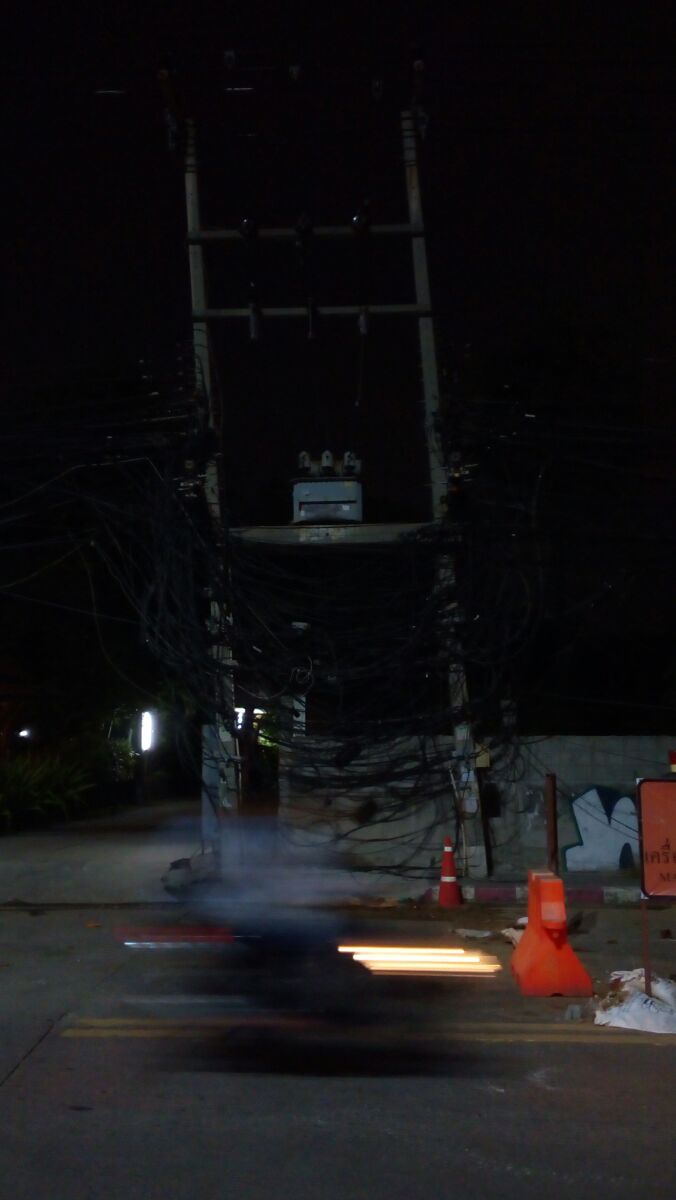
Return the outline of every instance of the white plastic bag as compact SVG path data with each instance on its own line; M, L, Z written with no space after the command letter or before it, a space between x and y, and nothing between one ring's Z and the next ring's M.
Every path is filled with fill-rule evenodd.
M500 931L503 937L514 946L517 946L525 931L523 928L518 929L516 928L506 928Z
M642 992L635 990L615 1005L607 1008L598 1008L595 1017L595 1024L642 1031L655 1034L676 1034L676 1010L661 1000L649 997Z
M636 992L645 993L645 973L643 967L629 971L618 971L612 972L610 977L611 985L621 984L621 992L629 994ZM651 989L653 997L676 1011L676 982L658 977L654 977L651 981Z

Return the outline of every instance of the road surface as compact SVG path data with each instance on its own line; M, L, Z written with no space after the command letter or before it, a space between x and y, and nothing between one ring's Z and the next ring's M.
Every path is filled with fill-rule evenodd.
M122 921L157 922L158 914L83 907L0 911L0 1108L1 1200L137 1200L202 1200L208 1196L255 1200L404 1200L451 1195L471 1200L608 1195L656 1200L676 1195L673 1148L675 1040L609 1030L563 1019L566 1000L523 1001L505 971L494 985L448 988L434 1000L442 1017L431 1042L400 1052L395 1044L374 1045L374 1039L331 1047L309 1045L301 1035L262 1052L250 1048L234 1053L227 1036L234 1017L205 1007L198 987L186 992L173 958L128 953L115 942L112 929ZM210 973L195 958L185 971Z

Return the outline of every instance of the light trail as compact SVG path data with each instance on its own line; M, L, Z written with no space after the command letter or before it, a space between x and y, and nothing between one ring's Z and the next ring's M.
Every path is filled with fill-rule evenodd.
M447 975L451 974L468 976L493 975L502 968L495 957L478 953L468 953L462 949L446 948L394 946L339 945L339 953L351 954L355 962L363 964L374 974L401 975Z

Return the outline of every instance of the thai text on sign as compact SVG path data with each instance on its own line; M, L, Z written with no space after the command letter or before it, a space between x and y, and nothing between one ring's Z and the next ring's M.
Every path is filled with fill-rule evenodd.
M640 780L638 787L638 793L641 841L642 889L646 896L676 897L676 780Z

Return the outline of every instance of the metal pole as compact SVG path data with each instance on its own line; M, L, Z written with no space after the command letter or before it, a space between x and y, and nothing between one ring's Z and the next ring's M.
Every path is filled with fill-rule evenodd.
M488 815L484 799L484 795L486 768L477 766L476 770L480 809L481 821L484 843L486 854L486 868L488 876L492 874L494 865L491 841L491 833Z
M237 227L216 229L197 230L188 235L194 240L202 242L226 241L228 240L241 241L242 233ZM419 233L419 229L413 229L411 224L401 224L369 225L369 236L410 236ZM260 240L297 240L299 231L293 226L287 227L270 227L258 229L256 237ZM314 226L312 233L313 238L339 238L354 239L354 228L351 224L342 226Z
M545 778L545 815L547 842L547 858L549 870L555 874L559 874L558 822L557 815L557 779L555 774L549 772Z
M648 997L652 997L652 980L650 946L650 937L647 902L646 898L642 896L640 901L642 932L642 946L644 970L645 993Z
M224 319L249 319L251 314L250 307L193 309L193 319L196 323ZM368 304L368 315L429 315L428 306L408 303L391 303L387 304ZM300 318L307 319L310 311L306 304L298 306L272 307L261 307L259 311L261 316L267 319L290 318ZM318 305L311 308L321 316L350 317L359 316L364 310L364 305Z

